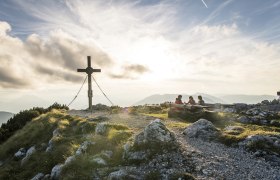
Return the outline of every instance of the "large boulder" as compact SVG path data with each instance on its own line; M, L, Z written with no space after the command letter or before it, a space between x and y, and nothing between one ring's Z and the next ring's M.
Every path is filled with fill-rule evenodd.
M219 137L221 133L220 132L211 122L205 119L200 119L194 123L186 128L183 133L188 137L191 138L200 138L204 140L210 140L215 139Z
M163 123L158 119L152 121L149 125L145 127L144 131L137 135L134 142L137 145L148 144L152 145L159 144L171 144L175 142L175 137L173 133L169 131Z
M132 145L128 144L128 143L124 145L124 151L123 158L130 161L139 161L146 160L151 156L160 152L164 151L171 151L178 148L178 144L173 133L169 131L163 123L158 119L157 119L153 121L149 124L149 125L145 127L143 132L139 133L135 138L134 142Z

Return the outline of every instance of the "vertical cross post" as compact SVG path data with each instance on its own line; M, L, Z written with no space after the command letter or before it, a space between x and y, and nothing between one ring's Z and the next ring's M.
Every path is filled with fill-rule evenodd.
M89 66L85 69L77 69L77 72L86 72L88 76L88 96L89 110L92 111L92 99L93 95L92 90L92 85L91 76L93 72L101 72L101 69L93 69L91 66L91 56L87 56L87 64Z

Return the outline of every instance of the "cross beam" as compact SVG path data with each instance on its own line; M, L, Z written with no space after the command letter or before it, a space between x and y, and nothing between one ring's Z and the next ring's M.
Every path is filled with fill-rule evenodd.
M88 67L85 69L77 69L77 72L84 72L88 74L88 88L89 108L90 112L92 109L92 97L93 95L92 90L92 86L91 77L92 73L97 72L101 72L101 69L93 69L91 66L91 56L87 56L87 63Z

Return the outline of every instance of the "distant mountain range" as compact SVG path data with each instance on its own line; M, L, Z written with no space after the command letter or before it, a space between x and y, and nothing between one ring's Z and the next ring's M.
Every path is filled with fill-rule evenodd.
M2 123L6 123L8 119L9 120L12 116L13 117L14 114L9 112L1 111L0 112L0 126Z
M276 98L276 96L268 95L232 95L214 96L202 93L191 94L197 102L197 95L201 95L206 103L226 103L230 104L235 103L240 103L255 104L260 102L264 100L270 100L270 101ZM147 97L135 103L134 105L154 104L157 104L162 103L167 101L170 102L175 102L175 100L178 95L179 94L167 94L159 95L161 94L156 94ZM180 94L184 97L182 97L183 102L187 102L190 95L186 94Z

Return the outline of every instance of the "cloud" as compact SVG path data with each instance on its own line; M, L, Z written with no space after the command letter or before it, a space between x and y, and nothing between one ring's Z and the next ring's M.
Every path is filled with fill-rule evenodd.
M11 26L6 22L0 22L0 37L1 41L0 48L0 87L7 88L21 88L36 87L46 82L50 83L73 82L79 82L83 79L81 74L76 72L76 68L85 68L86 64L86 56L91 54L93 61L92 65L100 67L108 68L113 65L112 59L96 45L93 43L84 43L80 42L75 38L61 30L52 31L48 38L43 38L36 34L33 34L27 37L26 42L16 37L12 37L9 33L11 30Z
M136 64L132 64L134 65L127 65L122 67L122 72L119 74L115 74L111 73L110 76L111 78L118 79L137 79L135 78L141 75L150 71L148 68L142 65Z

